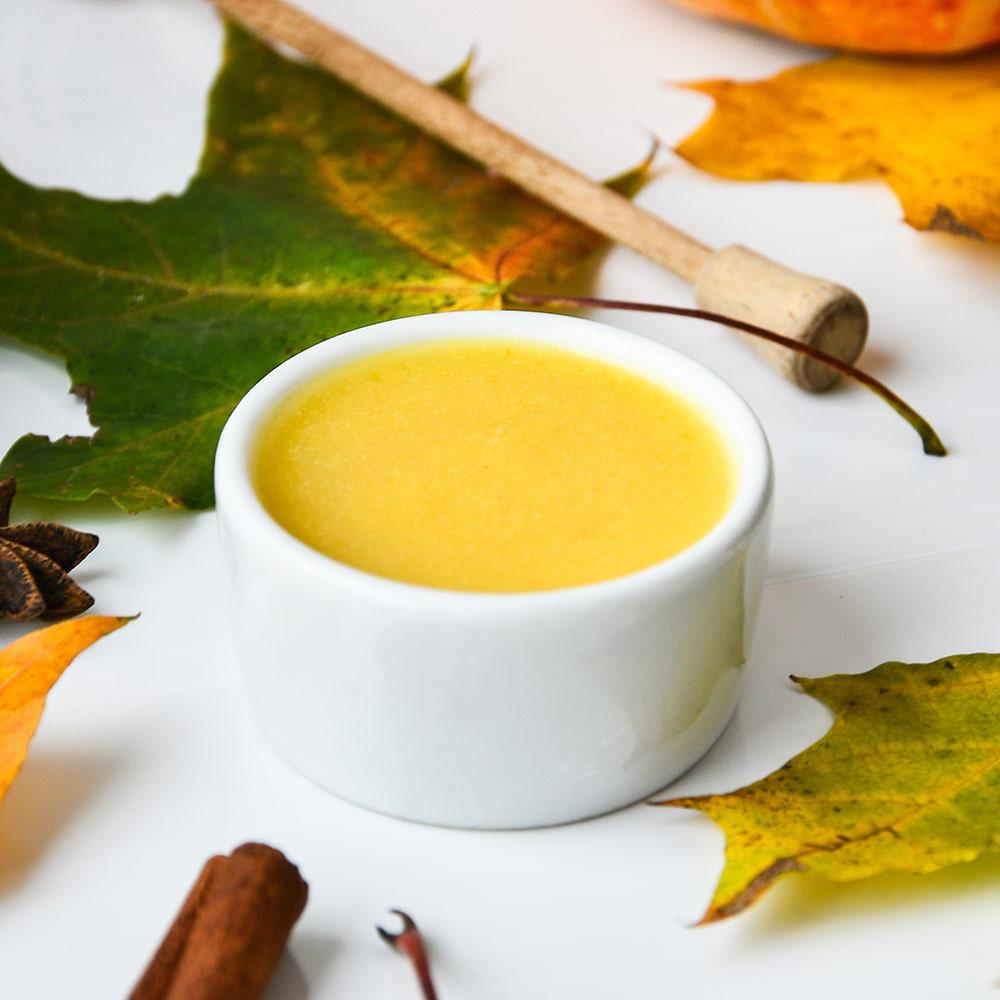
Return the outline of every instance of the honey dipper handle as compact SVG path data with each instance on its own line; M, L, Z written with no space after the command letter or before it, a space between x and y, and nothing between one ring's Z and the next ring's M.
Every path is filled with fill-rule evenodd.
M532 194L611 239L632 248L695 286L699 304L822 347L840 347L844 361L854 361L863 345L866 329L864 306L849 290L784 268L737 246L717 253L685 233L493 123L443 91L422 82L341 33L280 0L213 0L216 7L258 34L287 44L359 91ZM765 357L784 375L812 392L828 387L837 377L813 360L802 363L783 349L766 345ZM852 329L852 336L830 335L828 329ZM723 286L732 275L738 286L728 293ZM765 322L772 317L782 323Z

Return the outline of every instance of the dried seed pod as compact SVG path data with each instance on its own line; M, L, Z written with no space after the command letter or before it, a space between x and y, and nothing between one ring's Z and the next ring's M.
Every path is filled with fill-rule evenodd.
M94 550L99 537L52 522L30 522L13 525L9 524L10 508L16 489L15 479L9 478L0 482L0 620L22 621L38 617L50 620L72 617L83 612L93 605L94 599L70 578L69 572Z

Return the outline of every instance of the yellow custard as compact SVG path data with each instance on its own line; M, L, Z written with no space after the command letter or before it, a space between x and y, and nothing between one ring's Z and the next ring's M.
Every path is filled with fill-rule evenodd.
M736 475L726 442L706 414L686 399L622 368L565 350L521 340L435 340L388 350L336 368L295 390L273 410L257 442L254 478L263 505L281 526L311 547L351 566L398 581L463 591L510 592L547 590L606 580L645 568L690 546L721 520L734 495Z

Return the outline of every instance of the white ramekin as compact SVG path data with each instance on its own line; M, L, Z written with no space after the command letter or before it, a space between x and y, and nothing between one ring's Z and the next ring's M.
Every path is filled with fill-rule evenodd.
M218 447L215 475L219 520L231 579L238 656L258 720L273 746L302 773L343 798L391 815L436 824L476 828L520 828L562 823L601 814L652 795L692 765L716 740L734 710L763 581L772 464L766 439L754 415L730 387L704 367L654 342L597 322L543 313L481 311L412 316L349 332L308 349L271 372L246 395L227 422ZM685 395L711 414L731 446L740 471L736 497L722 521L696 544L666 561L624 577L580 587L521 594L480 594L433 589L381 578L337 562L299 542L270 518L255 494L250 463L258 430L276 403L304 381L348 361L404 343L457 337L529 340L559 346L623 366ZM588 413L579 413L579 433L588 433Z

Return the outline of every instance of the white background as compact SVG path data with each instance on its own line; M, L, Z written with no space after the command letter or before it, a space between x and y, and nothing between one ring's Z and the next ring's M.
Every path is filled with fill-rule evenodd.
M442 998L677 998L780 995L958 997L988 994L1000 978L1000 860L993 858L923 877L884 877L844 886L788 877L751 912L722 926L688 929L707 903L722 861L722 834L698 814L640 807L571 827L510 835L437 830L371 815L325 794L294 773L264 745L248 713L228 640L213 516L156 513L129 519L100 502L69 508L18 502L16 517L54 516L101 533L102 544L77 575L104 613L144 612L142 618L80 657L55 690L24 770L0 806L0 993L15 999L122 996L139 973L205 857L249 839L269 840L300 864L313 892L269 995L270 999L415 997L405 964L376 939L371 927L389 905L411 910L432 942ZM774 446L779 486L771 572L743 702L719 744L671 792L725 791L769 772L824 732L829 714L787 682L787 675L862 671L885 659L928 660L950 653L1000 649L1000 390L1000 247L907 229L892 193L879 185L738 184L711 179L668 155L662 175L641 194L640 202L713 244L741 241L788 263L854 286L869 304L874 328L865 363L929 416L953 452L946 460L923 457L916 437L878 401L855 388L810 398L779 380L730 334L696 322L607 314L604 318L684 350L729 379L757 409ZM653 0L313 0L302 5L426 78L440 76L479 44L474 105L530 140L596 176L613 174L647 152L650 131L674 143L704 119L709 101L665 83L708 76L757 77L817 54L743 29L710 24ZM68 186L98 197L146 199L183 189L199 154L206 94L219 60L220 26L203 0L6 0L0 8L0 161L36 185ZM4 341L0 345L0 451L24 432L87 433L87 419L59 364ZM630 252L615 249L601 272L598 290L608 295L689 304L688 288Z

